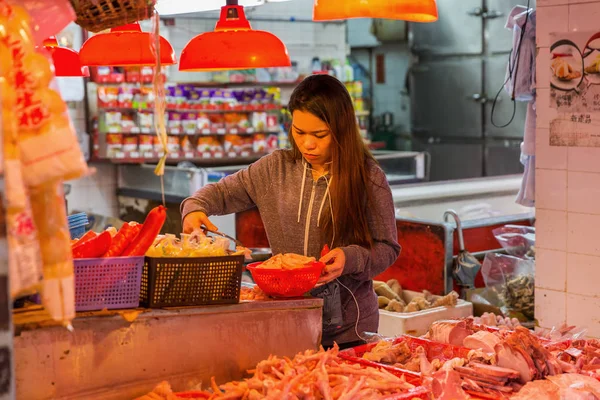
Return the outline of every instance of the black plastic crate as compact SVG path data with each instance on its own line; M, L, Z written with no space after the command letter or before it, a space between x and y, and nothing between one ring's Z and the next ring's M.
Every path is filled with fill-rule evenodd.
M244 255L228 256L193 258L162 258L146 257L142 275L140 298L140 305L150 308L227 304L235 304L239 303Z

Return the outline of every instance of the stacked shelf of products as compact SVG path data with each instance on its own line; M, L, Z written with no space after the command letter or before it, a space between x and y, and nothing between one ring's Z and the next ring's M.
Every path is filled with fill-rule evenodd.
M166 88L167 111L165 116L170 161L175 162L184 160L195 161L240 161L259 157L273 150L287 146L287 137L280 123L281 112L280 89L275 87L231 89L221 88L204 88L188 84L184 85L168 84ZM94 138L94 155L96 159L108 159L115 162L126 163L150 162L158 159L163 150L154 129L154 95L152 86L141 84L119 83L102 83L97 86L98 117L96 122Z

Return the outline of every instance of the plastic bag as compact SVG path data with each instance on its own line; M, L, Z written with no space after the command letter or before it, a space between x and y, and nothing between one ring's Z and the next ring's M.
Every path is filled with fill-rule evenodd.
M12 6L2 3L5 6L0 8L0 32L2 32L0 43L1 66L3 79L2 92L4 106L14 110L14 118L16 118L21 162L23 166L23 177L27 186L39 186L50 182L79 178L87 172L87 166L82 153L64 101L59 93L50 86L56 86L54 80L53 65L48 53L42 48L37 49L33 40L31 19L26 10L18 5Z
M506 225L506 226L494 229L493 231L493 235L507 252L510 255L521 258L527 258L531 259L535 258L535 227L512 225Z
M0 9L7 4L14 6L19 6L26 10L31 19L30 25L33 33L33 37L35 45L42 45L44 40L51 36L54 36L76 19L76 15L71 5L69 0L46 0L42 1L36 0L0 0Z
M481 271L484 281L487 288L496 292L503 303L502 311L506 316L515 317L521 321L520 314L528 320L533 319L535 303L534 301L535 273L535 268L534 261L501 254L490 253L486 255Z
M574 340L583 339L586 337L588 329L585 327L570 326L566 324L564 324L559 327L553 327L550 329L544 328L540 328L534 333L539 337L547 339L553 342L568 340Z
M3 109L3 116L1 126L3 137L3 154L5 177L5 202L9 261L9 272L11 296L13 299L34 292L42 282L42 263L37 229L33 219L32 211L28 191L23 182L19 151L17 143L14 120L10 118L11 111Z
M61 321L68 325L75 316L74 273L73 268L70 233L68 226L64 196L63 183L58 181L53 183L38 187L31 190L31 201L34 219L41 239L40 244L44 278L42 296L42 302L45 308L54 320Z

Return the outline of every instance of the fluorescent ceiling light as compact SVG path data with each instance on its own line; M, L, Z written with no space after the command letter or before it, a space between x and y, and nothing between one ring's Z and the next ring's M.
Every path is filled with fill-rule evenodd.
M219 10L227 4L226 0L159 0L156 5L155 8L161 16L181 14ZM238 3L241 6L248 7L259 6L265 3L265 0L239 0Z

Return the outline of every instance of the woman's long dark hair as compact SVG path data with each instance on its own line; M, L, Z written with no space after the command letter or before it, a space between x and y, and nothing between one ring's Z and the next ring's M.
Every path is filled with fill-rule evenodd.
M289 104L289 110L292 114L296 110L311 113L326 123L332 136L331 151L332 162L330 170L332 180L330 190L333 209L323 213L319 224L324 228L324 238L328 244L333 236L334 229L330 212L333 212L335 224L335 246L345 246L353 244L369 247L374 243L368 224L367 209L370 205L371 194L369 182L368 160L374 159L360 135L352 100L344 84L334 77L327 75L312 75L303 80L292 93ZM302 155L294 141L290 131L294 159L302 159Z

